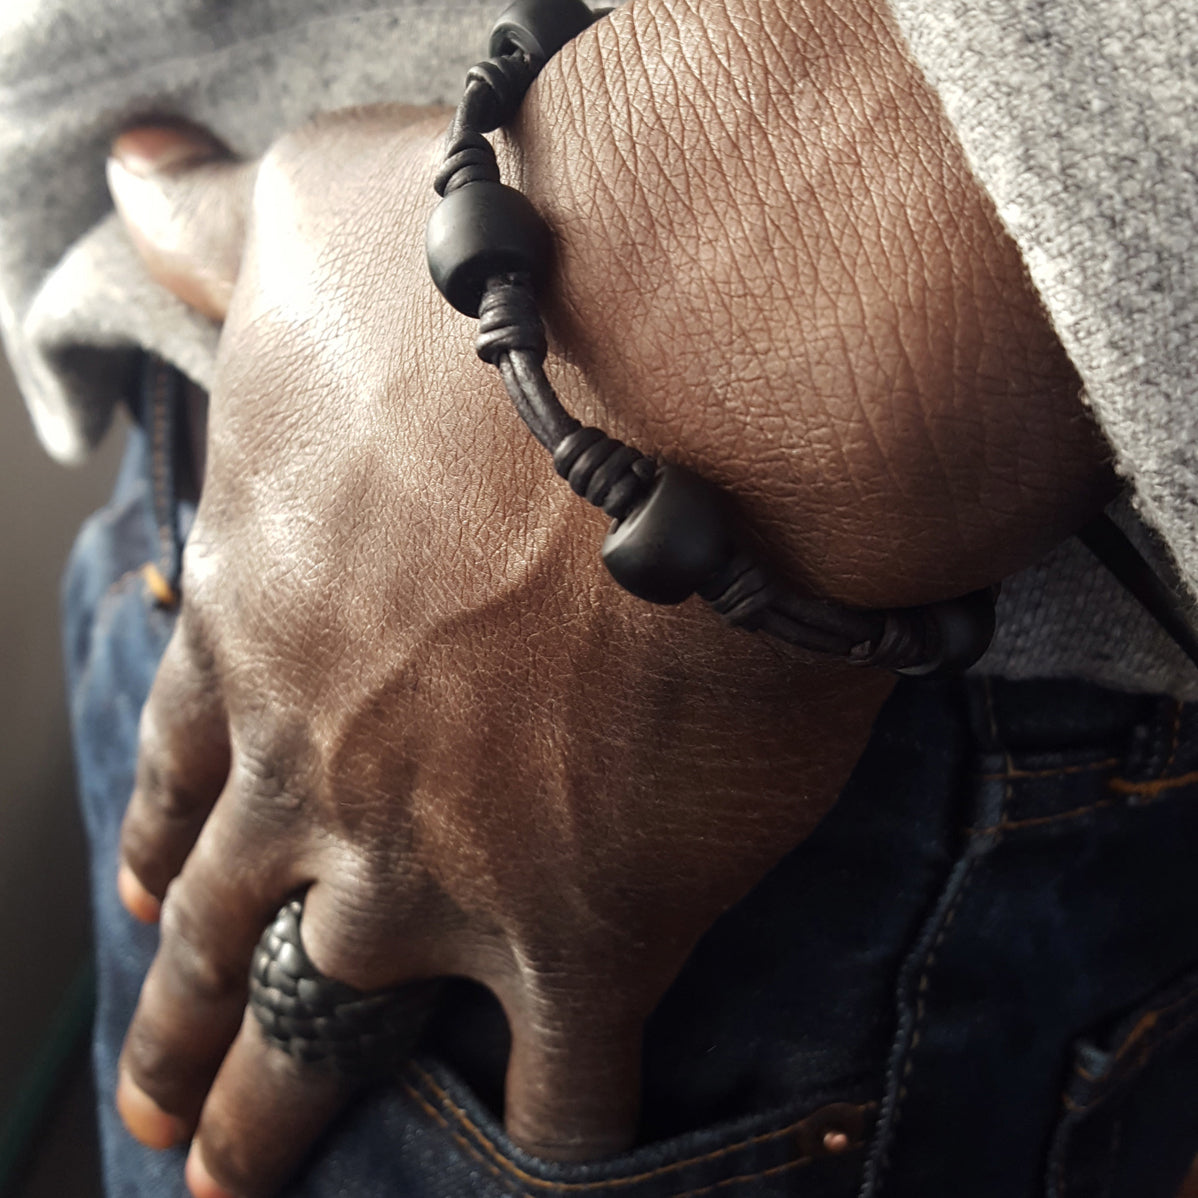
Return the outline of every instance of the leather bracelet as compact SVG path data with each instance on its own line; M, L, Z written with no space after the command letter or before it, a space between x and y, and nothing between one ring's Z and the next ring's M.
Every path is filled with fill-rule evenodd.
M441 199L427 226L426 249L432 281L455 309L479 321L478 355L498 369L515 409L574 491L612 518L601 557L614 580L630 593L655 604L676 604L698 593L732 626L765 633L807 651L910 674L957 674L977 661L993 637L995 588L921 607L868 612L797 594L779 581L763 559L731 496L689 469L650 458L599 429L583 426L565 410L543 370L548 345L535 294L552 269L553 243L549 229L525 195L502 183L495 151L484 135L512 121L532 81L556 51L598 19L581 0L516 0L502 13L491 34L489 57L470 69L434 186Z

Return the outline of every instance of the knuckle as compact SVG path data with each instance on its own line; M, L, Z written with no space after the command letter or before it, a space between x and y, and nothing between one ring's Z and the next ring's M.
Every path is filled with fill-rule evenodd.
M235 781L237 789L251 801L257 818L269 820L272 816L297 813L305 805L305 791L301 778L315 770L311 740L301 723L267 719L258 722L251 739L245 736L238 745L235 763Z
M138 1018L130 1027L124 1050L124 1060L137 1085L160 1107L169 1113L180 1113L182 1105L178 1060L171 1040L158 1029L148 1025L144 1019Z
M159 704L161 700L157 694L152 693L150 699L143 708L139 722L139 766L145 770L158 769L159 759L166 755L166 739L159 712Z
M160 898L167 882L162 876L161 855L157 847L156 838L151 835L142 822L131 815L127 816L121 830L120 845L121 858L133 871L138 881L154 895Z
M158 821L173 823L191 818L196 806L196 797L190 789L185 774L169 751L164 751L159 744L150 749L143 743L139 756L136 787L140 802L151 811Z
M222 1188L246 1198L254 1198L268 1192L269 1183L262 1167L258 1162L254 1144L242 1127L232 1128L214 1121L205 1124L201 1134L202 1154L205 1167Z
M322 974L363 991L370 991L394 986L397 981L396 927L385 898L368 885L355 885L333 895L321 907L306 909L303 930L304 948Z
M180 878L169 884L163 902L161 920L161 949L175 982L201 1003L212 1005L243 995L247 987L246 969L242 963L233 964L221 955L213 938L215 921L198 908L185 881Z
M186 597L181 612L182 622L187 623L188 614L204 607L211 601L210 593L219 583L223 570L223 563L219 538L198 515L183 550L182 563L181 588Z
M219 607L228 572L226 554L222 548L222 538L218 530L209 527L210 521L203 522L198 518L190 533L182 556L181 591L183 596L177 632L183 647L193 657L203 660L209 656L209 629L205 613Z

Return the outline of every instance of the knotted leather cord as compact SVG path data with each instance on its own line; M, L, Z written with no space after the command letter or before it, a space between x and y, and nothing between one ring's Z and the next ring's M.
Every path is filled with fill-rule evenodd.
M659 463L600 430L582 426L562 405L543 368L548 345L530 274L504 272L487 281L479 308L478 355L497 369L516 411L536 439L553 455L555 468L574 490L618 522L647 497ZM752 550L746 546L697 592L732 626L764 633L809 652L838 657L855 664L917 671L940 656L941 630L931 609L922 608L874 611L855 610L829 601L801 596L780 583ZM435 191L443 198L474 182L502 182L496 154L485 134L512 121L541 65L516 47L472 67L447 137L444 161L435 178Z
M553 454L556 469L577 492L618 522L645 496L657 469L653 460L596 429L585 428L563 408L542 368L548 347L530 276L508 273L491 279L482 298L477 353L498 369L517 412L538 441ZM901 670L915 667L935 656L939 634L934 615L926 608L865 612L798 595L775 582L756 558L742 552L698 593L731 625L762 632L809 651L843 657L852 662ZM501 181L495 152L484 134L510 122L542 65L516 48L472 66L449 136L446 157L434 186L442 197L475 180ZM1100 516L1079 533L1083 542L1197 666L1198 637L1185 606L1107 516Z
M497 368L516 411L536 439L553 455L555 468L573 490L613 518L620 521L647 493L658 467L654 460L597 429L585 427L565 410L543 368L548 343L530 276L516 273L491 278L481 300L476 348L480 358ZM918 665L930 657L929 637L936 633L920 609L886 612L856 611L828 601L800 596L779 584L756 557L744 550L699 593L730 624L750 630L758 630L807 651L840 657L854 663L899 669ZM487 60L471 69L448 136L444 161L435 179L435 191L443 197L474 181L501 181L495 150L484 134L512 120L537 71L527 57L518 51Z

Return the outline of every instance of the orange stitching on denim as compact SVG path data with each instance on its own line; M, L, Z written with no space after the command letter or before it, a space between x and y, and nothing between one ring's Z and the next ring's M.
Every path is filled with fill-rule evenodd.
M1128 1074L1133 1074L1143 1067L1143 1058L1155 1051L1159 1051L1172 1040L1198 1023L1198 1009L1162 1034L1161 1038L1153 1044L1143 1044L1144 1037L1157 1025L1160 1019L1195 999L1198 994L1198 989L1188 991L1166 1007L1145 1013L1114 1053L1115 1062L1119 1064L1134 1046L1140 1045L1142 1052L1141 1060L1131 1065L1122 1078L1112 1080L1109 1075L1105 1078L1098 1078L1079 1064L1075 1066L1075 1073L1084 1079L1104 1086L1102 1092L1094 1095L1083 1104L1079 1104L1065 1093L1062 1100L1068 1110L1079 1113L1084 1112L1099 1104L1120 1088Z
M499 1169L484 1158L466 1138L455 1131L447 1119L409 1082L403 1082L404 1089L433 1120L449 1133L450 1137L473 1159L490 1172L500 1184L511 1190L512 1194L520 1195L521 1191L515 1188L510 1179L504 1177Z
M1154 1029L1161 1020L1194 1000L1198 990L1191 990L1167 1006L1145 1013L1115 1052L1115 1060L1120 1062L1134 1046ZM1168 1040L1198 1019L1198 1009L1180 1023L1166 1031L1163 1036L1163 1040Z
M698 1198L698 1196L711 1193L726 1187L759 1180L812 1164L818 1158L809 1156L790 1161L755 1173L738 1175L697 1189L690 1190L674 1196L674 1198ZM853 1144L852 1148L860 1148L861 1144Z
M1168 791L1191 785L1198 782L1198 771L1191 771L1184 774L1166 778L1159 778L1149 781L1136 781L1120 778L1109 779L1108 785L1111 789L1124 796L1153 799Z
M1132 1068L1135 1072L1144 1067L1145 1062L1150 1053L1160 1049L1182 1034L1187 1032L1198 1024L1198 1011L1195 1011L1166 1031L1155 1045L1151 1046L1147 1045L1142 1046L1140 1059Z
M1140 1057L1117 1079L1108 1082L1103 1089L1081 1105L1074 1103L1071 1108L1078 1112L1086 1112L1104 1102L1120 1091L1125 1084L1144 1067L1149 1058L1163 1049L1172 1041L1198 1024L1198 1010L1163 1034L1159 1040L1154 1043L1141 1045Z
M483 1157L469 1141L455 1131L445 1117L410 1083L404 1083L404 1090L416 1100L419 1106L450 1134L451 1138L500 1182L514 1194L522 1195L522 1191L513 1187L510 1179L504 1178L498 1168ZM672 1198L694 1198L731 1186L759 1180L812 1164L818 1158L813 1155L794 1159L766 1169L721 1180L709 1185L675 1194ZM535 1178L521 1171L512 1163L500 1157L499 1163L531 1184L558 1192L586 1189L608 1189L644 1180L661 1171L653 1171L634 1177L618 1178L582 1183L564 1183ZM849 1150L860 1150L864 1144L858 1140L849 1145ZM709 1158L701 1157L681 1164L700 1163Z
M1119 758L1112 757L1100 761L1057 768L1048 768L1037 770L1020 770L1010 766L1004 773L992 773L979 775L980 781L997 781L1006 779L1019 780L1038 779L1075 774L1113 768L1119 764Z
M991 835L1008 831L1040 826L1077 819L1091 812L1117 805L1119 800L1107 798L1086 806L1055 814L1018 820L1003 820L992 826L967 829L968 835Z
M810 1116L801 1119L783 1128L754 1136L703 1155L673 1162L643 1173L601 1182L582 1182L576 1183L554 1182L538 1178L522 1170L502 1155L485 1134L424 1069L413 1063L412 1069L439 1100L446 1104L455 1116L476 1138L478 1145L498 1164L530 1184L568 1191L577 1191L593 1189L599 1186L619 1186L633 1184L698 1164L708 1163L736 1152L793 1134ZM863 1112L872 1109L875 1103L868 1103L857 1106Z
M1005 820L991 826L966 829L967 834L973 836L991 835L1006 831L1035 827L1075 819L1095 811L1121 805L1126 799L1137 798L1152 800L1169 791L1198 783L1198 770L1172 777L1143 781L1115 778L1108 780L1108 788L1116 792L1119 797L1099 800L1092 804L1055 814L1010 821ZM990 775L987 780L997 780L1008 775Z

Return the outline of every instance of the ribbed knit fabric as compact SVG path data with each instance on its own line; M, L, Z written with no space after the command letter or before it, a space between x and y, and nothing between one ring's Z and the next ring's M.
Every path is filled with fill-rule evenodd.
M1112 446L1140 515L1167 546L1190 593L1198 592L1198 60L1198 4L1183 0L891 0L893 12L929 82L937 90L975 171L1019 248L1060 337L1085 384L1086 396ZM1014 674L1070 672L1097 679L1158 686L1173 672L1153 648L1154 636L1102 599L1107 586L1078 572L1084 560L1068 549L1053 555L1053 565L1010 587L1008 620L987 666ZM1193 695L1193 670L1183 666L1171 688Z
M485 43L498 6L491 0L154 0L5 0L0 5L0 321L8 354L44 446L60 461L78 461L103 433L123 384L129 358L118 347L140 345L162 353L204 383L212 366L212 329L150 283L114 228L88 236L112 211L103 168L114 135L139 117L179 115L212 129L238 154L257 156L283 131L322 111L373 101L412 103L455 102L465 73Z

